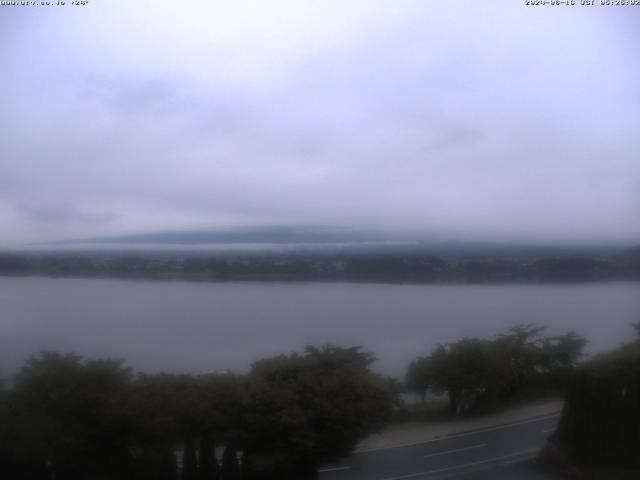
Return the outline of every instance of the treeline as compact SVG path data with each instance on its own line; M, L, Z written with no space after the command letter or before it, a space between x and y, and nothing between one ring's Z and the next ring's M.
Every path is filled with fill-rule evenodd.
M492 409L503 403L544 394L562 394L566 382L583 354L586 340L574 332L556 336L543 336L544 328L531 324L513 326L507 333L497 335L494 339L466 338L444 345L437 345L429 355L416 359L408 368L406 378L409 388L423 397L429 394L446 395L449 402L450 412L454 415Z
M388 423L400 402L398 384L369 370L373 357L359 348L321 347L307 347L303 353L276 356L256 362L247 374L212 373L199 375L135 374L121 361L105 359L86 361L76 355L44 352L27 360L23 368L0 388L0 470L3 478L22 480L301 480L317 478L317 468L349 455L359 440ZM574 332L553 336L545 335L542 327L525 323L492 338L467 338L434 348L431 353L412 362L407 371L406 384L414 393L447 398L451 415L485 411L504 404L544 394L565 394L565 406L555 442L569 462L587 465L640 468L640 338L611 353L581 362L586 341Z
M134 255L98 253L70 254L0 254L0 275L93 276L147 278L176 278L226 281L249 280L291 280L413 282L488 282L531 281L540 282L591 281L610 279L640 279L640 252L635 250L614 254L564 254L555 256L521 255L491 255L485 254L440 256L423 252L407 252L312 254L275 253L253 254L144 254Z
M283 355L256 362L247 375L220 374L192 375L134 375L122 362L110 360L84 361L76 355L45 352L29 359L13 381L0 392L0 470L2 478L17 480L201 480L267 479L298 480L316 478L317 467L349 454L359 439L381 427L391 416L393 396L387 382L368 369L373 357L359 349L328 346L321 348L308 347L302 354Z

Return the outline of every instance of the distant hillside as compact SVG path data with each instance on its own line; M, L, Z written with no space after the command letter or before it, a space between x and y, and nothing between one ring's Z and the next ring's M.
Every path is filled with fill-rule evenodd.
M625 253L628 258L632 258L640 260L640 245L636 245L638 246L633 247L626 251L626 253Z
M72 244L76 243L105 244L156 244L189 245L212 244L311 244L334 243L367 242L378 242L391 240L390 237L372 233L353 230L321 227L271 227L214 231L176 232L162 232L133 235L106 237L57 242L51 244Z

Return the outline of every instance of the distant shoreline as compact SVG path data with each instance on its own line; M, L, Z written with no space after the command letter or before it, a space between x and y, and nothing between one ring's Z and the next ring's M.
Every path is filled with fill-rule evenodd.
M220 282L335 282L399 284L492 284L589 283L607 281L640 281L640 248L611 253L570 251L509 251L441 252L421 250L303 252L202 253L194 252L84 252L0 253L0 276L31 275L52 277L140 279L149 280L174 280Z
M263 276L237 276L219 277L204 275L140 274L120 274L116 275L100 274L64 274L42 273L11 274L0 272L0 278L27 278L111 280L134 281L167 282L177 281L182 282L228 284L232 283L297 284L365 284L398 285L496 285L504 286L557 285L603 284L616 283L640 283L640 277L612 277L593 279L570 279L564 280L523 278L501 279L487 279L479 280L459 278L455 279L432 279L388 278L311 277Z

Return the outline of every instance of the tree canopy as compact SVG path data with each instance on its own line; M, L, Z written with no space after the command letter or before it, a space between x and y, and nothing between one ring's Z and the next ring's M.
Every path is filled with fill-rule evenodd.
M309 346L304 353L279 356L257 362L247 378L248 432L245 468L261 470L278 470L282 478L303 478L307 475L314 476L315 468L309 472L309 467L332 461L349 454L359 439L381 427L391 414L392 396L385 382L368 369L373 357L357 348L342 348L327 346L320 349Z
M514 327L492 339L466 338L444 345L437 345L428 356L417 358L407 369L407 383L412 390L423 395L428 391L447 394L451 412L458 415L465 411L493 407L498 401L516 398L526 389L561 385L563 377L574 367L581 356L587 341L573 332L554 337L543 337L544 328L531 324L521 324Z
M570 463L595 468L617 468L634 469L635 475L640 469L640 339L636 339L610 352L597 356L577 370L570 379L565 400L565 405L556 435L553 440L566 455Z
M392 396L385 381L370 371L371 356L357 348L309 347L302 353L278 356L257 362L247 375L216 374L204 375L141 374L136 376L120 361L106 359L86 361L76 355L45 352L30 358L9 388L0 390L0 468L9 478L17 480L48 480L53 477L63 480L179 480L231 480L239 477L241 457L243 465L243 478L312 478L320 464L349 454L359 439L383 425L391 413ZM222 449L222 458L216 457L215 448Z

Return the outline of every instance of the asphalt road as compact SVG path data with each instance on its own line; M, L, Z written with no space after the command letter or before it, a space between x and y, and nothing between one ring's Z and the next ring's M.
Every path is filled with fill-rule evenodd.
M547 415L498 426L453 435L433 440L371 450L354 454L339 464L324 467L320 470L320 480L429 480L451 478L481 480L549 480L559 478L553 475L536 471L532 461L556 426L560 415Z

